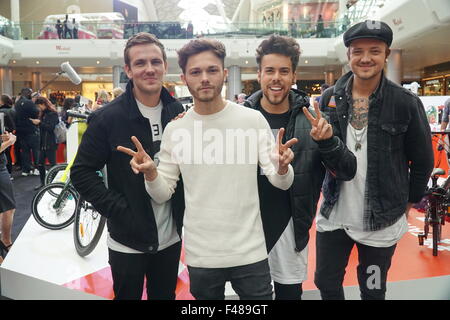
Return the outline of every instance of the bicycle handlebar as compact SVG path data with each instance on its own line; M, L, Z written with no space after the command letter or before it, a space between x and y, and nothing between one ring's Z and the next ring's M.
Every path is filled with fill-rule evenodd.
M84 119L87 119L89 115L87 114L80 113L69 111L67 111L67 116L72 117Z

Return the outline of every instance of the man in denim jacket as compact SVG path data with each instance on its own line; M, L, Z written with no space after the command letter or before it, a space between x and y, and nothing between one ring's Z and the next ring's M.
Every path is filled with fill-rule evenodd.
M326 90L320 106L329 116L330 122L357 159L357 173L352 181L338 181L327 171L322 190L324 197L317 220L317 265L315 281L323 299L345 299L342 285L350 253L355 243L358 249L359 263L357 270L362 299L385 299L387 273L398 241L408 229L407 214L413 203L421 200L433 166L430 130L422 103L417 96L385 78L383 71L393 37L391 28L381 21L365 21L350 28L344 35L344 42L348 50L347 54L351 71L340 78L334 86Z

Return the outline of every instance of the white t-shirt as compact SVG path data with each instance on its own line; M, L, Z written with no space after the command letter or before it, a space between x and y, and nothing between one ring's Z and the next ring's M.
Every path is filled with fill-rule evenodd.
M328 220L320 214L317 215L316 222L318 232L332 231L343 228L350 238L359 243L370 246L377 247L389 247L397 243L408 230L408 226L405 214L394 224L381 230L375 231L363 231L364 198L367 172L367 128L360 130L356 130L349 124L347 128L347 146L349 150L353 152L357 160L357 171L355 177L350 181L343 181L341 184L339 197L332 210ZM355 147L357 142L355 136L356 134L360 140L361 148L357 152Z
M161 147L157 178L153 182L146 181L146 189L155 201L162 202L171 197L180 175L183 175L186 208L184 218L184 240L186 264L193 267L214 268L225 268L251 264L267 258L267 253L260 212L257 179L257 167L260 166L274 186L286 190L291 186L294 178L291 165L286 175L278 175L275 166L271 163L270 155L275 146L275 141L269 125L264 117L259 111L245 108L228 100L224 109L211 115L201 115L195 112L194 108L190 109L183 118L168 124L164 131Z
M161 204L156 203L152 198L151 200L152 206L157 227L159 244L158 251L165 249L174 244L180 240L172 214L172 206L171 199ZM161 120L162 102L160 101L158 105L154 107L148 107L136 100L139 109L142 115L149 120L152 133L154 147L158 151L161 142L163 129ZM120 244L109 236L108 237L108 247L112 250L124 253L143 253ZM158 158L158 153L155 153L154 160Z
M308 245L300 252L296 251L294 228L292 216L289 222L279 239L269 253L269 264L271 276L274 281L281 284L294 284L301 283L307 279L308 246Z

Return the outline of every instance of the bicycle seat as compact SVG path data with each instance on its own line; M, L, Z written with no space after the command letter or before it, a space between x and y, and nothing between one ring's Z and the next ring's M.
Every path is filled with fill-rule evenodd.
M431 176L436 176L443 175L445 174L445 170L444 170L441 168L434 168L431 174Z

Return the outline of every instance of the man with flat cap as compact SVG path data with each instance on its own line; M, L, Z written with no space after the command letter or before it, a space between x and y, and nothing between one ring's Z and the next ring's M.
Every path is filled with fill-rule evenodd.
M408 230L407 216L412 204L421 200L433 166L433 157L430 130L422 103L417 96L386 78L383 71L393 38L392 30L386 23L378 21L364 21L353 26L344 33L344 41L351 71L341 77L335 85L324 92L320 108L326 112L337 135L341 136L349 149L357 157L357 173L352 181L340 181L327 171L322 188L324 198L317 218L316 259L315 283L321 293L322 299L344 299L343 282L346 268L352 248L356 245L358 252L357 274L362 300L385 299L387 275L397 243Z

